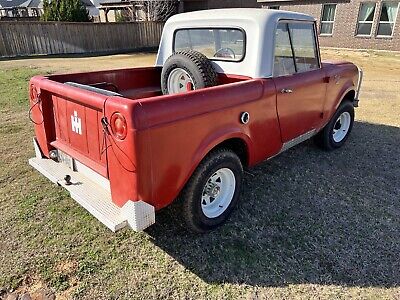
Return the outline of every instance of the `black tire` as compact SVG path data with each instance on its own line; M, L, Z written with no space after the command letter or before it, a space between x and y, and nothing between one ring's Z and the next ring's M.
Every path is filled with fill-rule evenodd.
M186 71L193 80L193 89L199 89L209 87L217 85L217 74L213 67L211 62L206 56L199 52L192 50L186 50L177 52L170 56L166 61L163 67L161 77L161 85L163 94L169 94L168 87L168 78L171 72L176 68L180 68Z
M240 159L235 153L228 149L219 149L212 152L206 156L197 168L187 183L181 194L182 206L182 213L188 229L194 232L203 233L214 229L223 224L228 218L239 201L243 175L243 168ZM207 217L203 211L202 205L203 193L206 187L207 182L217 171L223 168L228 168L235 175L235 189L232 199L226 209L218 216L214 218Z
M353 104L349 101L345 101L340 104L337 110L328 123L315 137L314 140L317 145L323 149L329 151L339 148L345 143L349 136L351 132L354 122L354 108ZM350 114L350 125L348 130L344 138L339 141L335 141L333 137L334 133L335 125L337 125L337 121L339 117L346 112Z

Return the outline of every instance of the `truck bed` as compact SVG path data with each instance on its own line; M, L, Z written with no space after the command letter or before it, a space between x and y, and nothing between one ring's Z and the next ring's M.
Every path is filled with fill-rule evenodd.
M233 75L219 75L218 86L176 95L162 95L160 86L161 68L156 67L138 68L33 77L30 82L31 117L35 125L36 140L44 156L49 158L52 150L58 150L94 171L110 183L112 200L120 208L129 200L144 199L158 210L171 202L193 170L194 160L198 161L207 149L201 144L208 142L207 147L219 141L204 141L214 136L214 132L237 127L238 117L245 107L254 107L253 122L257 126L257 119L268 119L264 127L279 131L276 114L275 89L272 83L266 90L263 80ZM115 113L122 115L126 119L127 136L122 140L116 139L110 126ZM165 180L159 177L171 164L181 164L177 173L173 173L177 187L170 186L166 189L159 185ZM278 150L281 142L277 139L260 148L260 152L251 157L250 164ZM170 158L156 159L167 153L157 154L166 147L174 154L185 148L185 153ZM190 130L193 126L197 128L195 141L189 142L193 136ZM260 106L268 110L268 114L262 113ZM264 98L263 103L254 101ZM161 137L157 135L165 129ZM233 138L236 134L228 133ZM267 93L267 99L262 96Z
M160 83L161 73L161 68L157 67L147 67L145 68L141 68L123 69L80 73L56 75L53 75L46 77L50 80L61 83L76 83L116 93L128 99L140 99L153 97L162 95ZM248 77L234 75L218 74L218 81L219 85L227 84L251 79Z

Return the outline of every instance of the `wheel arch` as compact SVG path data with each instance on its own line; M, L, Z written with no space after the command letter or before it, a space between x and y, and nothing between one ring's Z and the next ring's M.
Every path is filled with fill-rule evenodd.
M326 125L337 110L341 104L345 101L350 101L354 106L355 96L356 94L354 86L348 84L347 89L345 86L338 95L336 99L329 105L328 106L326 111L327 115L327 116L323 125L322 123L321 129Z
M356 91L353 89L351 89L347 91L342 97L341 101L340 101L338 106L345 101L347 101L354 102L355 100Z
M207 154L217 149L219 149L224 148L229 149L235 153L239 158L243 166L244 167L248 167L250 158L249 155L249 148L245 141L241 138L230 138L223 141L213 147Z
M239 158L244 168L248 167L251 163L252 159L252 144L250 138L242 132L237 132L229 134L220 137L213 140L213 142L207 143L208 147L200 147L198 151L193 160L195 162L190 170L185 177L185 179L179 190L178 196L182 192L188 181L204 158L216 149L225 148L232 150Z
M320 126L318 130L318 131L322 130L331 119L341 104L345 101L350 101L355 107L355 96L356 94L355 87L349 83L348 84L344 86L341 90L336 96L333 101L331 101L325 100L327 101L325 105L324 114L325 115L324 120Z
M343 89L339 95L340 95L337 99L334 109L335 112L341 104L345 101L349 101L353 103L354 103L355 97L356 92L353 86L350 86L350 87Z

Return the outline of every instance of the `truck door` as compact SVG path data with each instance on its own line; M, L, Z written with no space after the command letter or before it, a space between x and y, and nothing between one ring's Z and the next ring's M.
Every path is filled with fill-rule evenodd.
M277 92L277 109L281 130L282 142L287 142L316 128L322 120L321 118L324 104L326 91L325 74L320 62L318 45L316 41L315 24L311 22L286 21L278 23L275 40L274 68L273 72L275 85Z

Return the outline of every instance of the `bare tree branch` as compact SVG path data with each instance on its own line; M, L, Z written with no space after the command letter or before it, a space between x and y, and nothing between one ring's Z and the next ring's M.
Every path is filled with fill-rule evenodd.
M138 13L140 18L144 21L165 21L172 15L176 13L179 4L178 0L142 0L140 1L136 1L137 5L135 6L139 9Z

